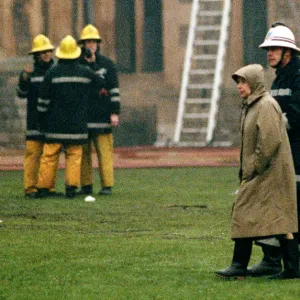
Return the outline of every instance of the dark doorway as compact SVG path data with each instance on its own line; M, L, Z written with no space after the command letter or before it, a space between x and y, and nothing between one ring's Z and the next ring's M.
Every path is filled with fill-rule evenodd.
M243 0L243 38L244 60L244 64L258 63L266 66L266 56L263 50L257 47L264 41L264 39L268 29L267 24L267 0L259 0L255 1Z
M116 22L115 26L116 34L116 50L117 64L118 68L121 72L128 73L132 73L136 71L135 56L135 13L134 0L115 0L116 7Z
M163 53L162 30L162 0L144 0L144 18L143 41L143 71L148 72L158 72L163 70Z

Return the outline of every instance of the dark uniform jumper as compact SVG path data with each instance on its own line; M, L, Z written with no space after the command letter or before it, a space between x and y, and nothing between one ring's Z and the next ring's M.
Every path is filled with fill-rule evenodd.
M105 81L105 86L103 91L99 97L98 93L91 91L91 95L89 100L88 119L88 130L90 135L97 134L105 134L112 133L112 129L111 122L110 118L111 114L120 114L120 101L119 86L117 74L114 64L110 59L98 53L96 55L96 61L92 63L88 63L85 59L81 59L80 63L87 66L93 70L97 76L101 77Z
M53 66L54 62L52 59L50 63L41 63L35 60L33 71L30 76L29 80L24 80L24 71L20 74L18 87L17 90L17 94L20 99L27 99L27 117L26 121L27 123L26 140L43 140L44 135L40 131L38 120L37 102L39 95L40 88L44 80L44 77L47 71Z

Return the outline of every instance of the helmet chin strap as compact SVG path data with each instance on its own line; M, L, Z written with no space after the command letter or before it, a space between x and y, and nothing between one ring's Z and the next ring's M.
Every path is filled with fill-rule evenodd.
M276 69L281 67L283 63L285 57L286 51L286 49L284 48L282 48L282 53L280 61L272 68L275 68Z

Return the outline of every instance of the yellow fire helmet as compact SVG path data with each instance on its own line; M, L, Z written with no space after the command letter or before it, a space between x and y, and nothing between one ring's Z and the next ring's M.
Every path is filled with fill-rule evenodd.
M39 34L33 39L32 46L32 50L28 53L29 55L32 54L39 52L47 51L51 51L54 50L55 47L51 44L50 40L45 35L41 34Z
M75 59L79 57L81 53L81 48L78 46L76 41L72 36L68 35L62 39L60 43L60 46L56 49L56 53L55 54L57 58L62 59Z
M102 40L97 29L97 28L90 24L84 27L81 33L80 39L79 42L80 43L82 44L85 40L95 40L99 43L101 43Z

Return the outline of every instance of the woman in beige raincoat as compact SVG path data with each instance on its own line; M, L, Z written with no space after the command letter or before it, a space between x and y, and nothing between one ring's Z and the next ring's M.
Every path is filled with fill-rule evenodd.
M298 229L297 218L295 177L294 170L284 117L278 104L265 89L263 82L263 66L255 64L246 66L238 70L232 77L235 81L240 95L243 100L243 106L241 122L241 131L242 135L240 177L241 184L236 196L232 213L232 238L235 243L232 265L224 270L215 272L218 276L226 278L233 277L243 277L247 275L247 267L251 254L253 240L259 238L278 237L283 255L284 271L271 277L273 279L299 278L299 258L297 242L293 235Z

